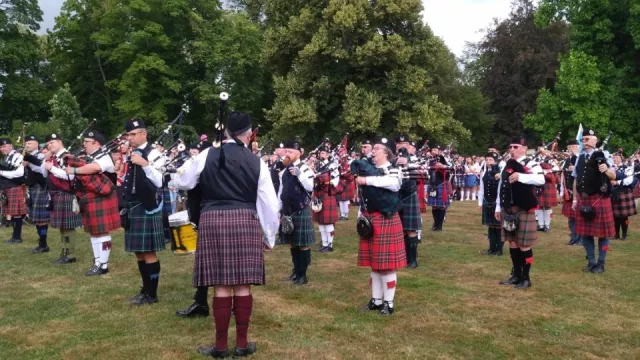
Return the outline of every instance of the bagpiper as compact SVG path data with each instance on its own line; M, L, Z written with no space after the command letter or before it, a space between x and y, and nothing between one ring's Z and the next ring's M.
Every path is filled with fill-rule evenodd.
M171 230L169 224L168 217L173 213L171 192L169 188L169 183L171 180L171 174L163 174L163 180L162 185L158 191L159 196L162 200L163 205L162 212L163 223L165 243L170 243L172 240ZM161 173L164 166L167 162L168 158L164 153L164 144L161 140L156 142L154 149L160 154L155 158L150 160L153 167Z
M501 223L495 218L495 211L497 200L498 189L500 177L500 169L498 164L499 158L498 153L488 153L485 162L485 169L480 182L480 189L478 199L478 206L482 214L482 224L488 227L488 233L489 249L481 253L484 255L494 255L501 256L503 253L503 247L504 243L501 237Z
M431 150L432 155L428 163L430 170L429 182L427 191L428 201L428 205L432 207L432 214L434 221L431 231L442 231L443 226L447 210L451 203L449 177L449 164L442 154L441 155L439 146L434 146Z
M538 209L535 210L538 224L537 230L546 232L550 231L552 209L558 205L557 195L556 178L553 172L553 166L549 161L549 159L546 159L539 164L545 179L545 182L543 186L536 187L536 195L538 203Z
M156 252L164 250L165 246L162 218L162 204L158 197L158 190L162 185L162 174L151 165L148 159L153 159L160 155L157 151L152 148L147 139L148 134L146 126L142 119L134 118L126 122L125 127L131 148L131 153L123 191L125 203L125 207L121 213L125 235L125 251L135 253L143 285L139 294L132 298L130 302L135 305L144 305L158 302L157 292L161 267Z
M6 137L0 140L0 150L4 156L4 160L0 165L0 189L5 202L2 206L2 215L12 222L13 230L12 237L5 243L14 244L22 242L22 231L23 219L27 212L25 201L24 176L23 156L13 148L12 141Z
M416 179L404 178L398 194L400 201L400 206L398 211L402 224L404 235L405 248L408 268L415 268L418 266L417 259L417 251L419 240L417 235L417 231L422 229L422 219L419 208L417 183ZM407 135L399 135L396 139L396 150L398 154L396 161L396 166L406 168L409 163L409 155L410 140Z
M98 132L90 129L83 134L83 147L86 155L79 158L69 155L64 158L68 165L66 169L67 174L73 175L75 179L74 187L82 215L82 222L85 232L89 234L94 257L93 266L84 275L89 276L95 276L109 273L108 265L112 244L111 232L121 227L117 186L117 178L110 152L101 148L106 142L105 136Z
M577 140L569 140L567 146L569 154L567 159L565 159L563 165L562 163L560 186L560 196L562 199L562 213L568 220L568 225L570 232L570 239L567 245L577 245L581 244L581 238L576 233L576 211L572 209L572 202L574 198L573 187L576 178L573 175L574 165L576 162L579 151L579 145Z
M344 190L341 186L338 165L329 159L329 151L326 147L321 147L318 152L320 162L317 163L317 174L314 180L313 203L313 218L319 225L319 231L323 240L318 252L333 252L333 242L335 234L335 224L338 220L338 213L336 195Z
M47 178L47 184L51 201L51 209L50 214L52 227L60 230L62 248L60 256L53 264L66 264L76 262L75 253L75 248L76 228L82 227L82 218L80 214L80 208L75 195L73 186L74 176L67 174L65 170L64 158L69 152L64 148L63 139L56 133L48 135L45 139L46 145L50 153L50 158L45 161L38 170Z
M345 159L346 153L341 155L341 165L339 182L343 190L335 195L340 211L340 220L348 220L349 216L349 209L351 200L355 197L355 187L354 178L348 168L349 164L353 159ZM346 149L340 150L346 152Z
M538 240L534 210L538 204L534 191L534 187L543 185L545 180L540 165L526 156L528 148L524 137L516 137L511 140L509 148L510 157L501 173L495 212L495 218L502 223L502 236L504 240L509 242L512 265L512 274L510 278L499 283L503 285L515 285L515 289L525 289L531 287L530 272L533 262L533 253L532 248Z
M39 240L38 246L31 251L34 254L49 252L49 248L47 243L48 227L50 219L49 207L50 199L47 187L47 180L39 171L40 167L45 160L45 155L39 150L39 143L34 135L30 135L25 138L25 182L27 186L27 201L28 215L30 222L35 225Z
M278 194L282 222L281 233L283 241L291 245L291 255L294 267L292 273L287 279L291 281L296 285L303 285L307 283L307 270L311 260L311 252L310 248L315 242L315 233L312 218L309 199L314 185L314 171L300 160L301 152L301 147L299 142L295 140L287 140L283 142L285 167L281 180L280 188Z
M615 180L611 181L612 188L611 199L615 230L615 239L627 240L629 221L629 217L636 215L637 213L633 191L637 181L634 175L634 167L624 164L621 152L613 155L614 170L625 175L622 180Z

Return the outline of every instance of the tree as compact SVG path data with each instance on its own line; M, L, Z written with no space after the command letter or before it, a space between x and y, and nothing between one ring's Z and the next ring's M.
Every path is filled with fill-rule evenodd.
M444 141L468 139L469 133L454 116L452 107L442 102L436 89L441 85L440 68L455 62L442 40L434 36L421 17L422 6L420 0L380 0L376 1L316 0L267 0L251 1L243 0L244 5L263 10L262 14L256 17L262 19L265 27L264 64L273 74L275 101L266 114L277 136L301 136L309 143L314 143L327 134L336 139L349 130L356 137L375 133L394 134L400 132L419 137L434 137Z
M640 141L640 135L637 131L640 120L640 23L640 2L623 0L600 1L594 0L581 1L573 0L542 0L536 20L542 26L547 26L560 19L565 19L571 23L571 52L561 57L557 85L552 89L544 89L540 91L537 112L528 119L527 124L541 132L552 134L557 131L565 131L571 135L575 134L579 124L594 128L602 134L612 130L615 134L610 143L615 146L622 146L628 149L634 149Z
M496 20L486 31L486 35L480 42L470 45L464 61L467 74L466 78L477 85L490 101L490 113L495 115L494 135L492 140L499 145L505 144L510 137L522 134L525 130L523 121L526 115L535 112L538 93L540 89L552 89L556 82L556 72L559 67L558 55L568 50L568 36L569 26L566 22L559 20L552 22L544 29L537 27L534 20L535 8L531 0L516 0L509 17L501 21ZM544 132L543 138L549 139L550 133Z
M65 83L54 95L49 102L51 109L52 117L49 123L50 127L50 133L58 133L66 143L68 145L72 142L87 128L88 122L82 115L79 105L72 93L69 84Z
M46 65L39 40L35 33L39 28L38 24L42 19L40 9L36 0L0 0L0 127L9 130L13 121L23 122L46 121L48 114L47 103L50 93L46 77Z

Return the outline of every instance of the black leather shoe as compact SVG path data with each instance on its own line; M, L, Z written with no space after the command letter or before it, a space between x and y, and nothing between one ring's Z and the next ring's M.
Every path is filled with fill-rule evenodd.
M281 279L281 281L295 281L297 279L297 275L296 275L295 271L296 270L292 271L291 275L285 278Z
M102 269L100 266L94 265L89 271L85 273L85 276L95 276L107 274L109 270L107 269Z
M516 284L514 288L519 289L523 289L530 288L532 285L530 280L524 280L517 284Z
M381 310L383 305L382 304L378 305L375 304L375 300L372 298L371 298L368 304L367 304L360 309L363 311L368 311L372 310L377 311Z
M257 349L256 343L254 342L249 342L246 348L242 349L243 348L236 348L234 354L234 358L237 357L243 357L251 355L255 353Z
M541 232L545 229L542 227L538 226L537 229L537 231Z
M12 244L14 240L13 238L8 239L10 240L3 241L8 244Z
M521 282L519 278L515 276L511 276L509 279L505 280L499 282L500 285L515 285Z
M24 241L20 238L16 239L12 239L11 245L12 244L22 243Z
M210 356L214 358L226 358L230 356L228 349L222 350L217 350L214 345L210 347L200 347L198 350L199 353L206 356Z
M57 264L66 264L75 263L77 261L75 257L74 258L70 258L65 256L65 257L58 259L61 262L57 262Z
M599 274L605 272L604 263L597 263L591 270L591 272L595 274Z
M180 310L176 311L176 315L184 318L203 317L209 317L209 307L195 302L185 310Z
M543 231L548 233L549 231L550 233L550 228L548 227L544 227Z
M381 309L380 312L381 315L389 315L393 314L394 310L394 308L389 306L389 304L386 300L383 304Z
M589 263L588 265L583 268L583 272L590 272L598 265L594 263Z
M141 300L139 299L145 296L145 294L143 288L141 288L140 291L140 293L135 296L131 298L127 299L127 301L131 303L135 303Z
M494 255L494 251L491 249L486 249L488 250L481 251L480 254L483 255Z
M132 303L133 305L137 305L139 306L156 303L158 302L158 298L156 297L152 297L146 294L143 295L143 296L139 298L137 302Z
M307 279L306 275L304 275L296 279L293 283L293 285L297 285L299 286L304 285L308 283L308 279Z
M32 249L31 253L34 254L39 254L49 252L50 250L48 246L46 247L41 247L39 246L33 249Z

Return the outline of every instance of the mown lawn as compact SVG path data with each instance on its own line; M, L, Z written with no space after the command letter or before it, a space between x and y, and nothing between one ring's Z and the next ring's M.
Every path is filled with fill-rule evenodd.
M324 254L313 252L307 287L294 288L279 279L290 273L289 249L281 246L266 256L267 286L254 289L255 304L249 338L258 343L258 359L639 359L640 352L640 218L632 218L629 241L612 241L605 274L601 275L585 274L580 270L585 264L583 248L567 246L566 222L557 208L550 234L541 234L541 242L534 250L535 262L532 272L533 288L522 292L498 285L498 281L509 274L510 257L486 257L478 253L486 247L485 230L480 224L481 215L474 203L454 203L442 233L425 232L420 250L419 269L400 271L396 299L396 311L390 318L358 311L369 299L368 270L356 267L357 243L354 219L337 225L336 252ZM86 278L82 273L89 268L92 256L88 240L78 243L78 264L54 266L49 263L58 255L60 249L55 231L50 232L51 253L32 256L29 251L36 243L35 228L25 227L23 245L0 244L0 359L202 359L195 349L213 342L212 318L183 320L174 315L175 310L190 305L193 292L190 285L193 256L173 256L168 250L160 254L162 269L158 304L141 308L130 305L124 300L138 293L140 281L134 256L123 252L122 232L115 234L110 273L100 278ZM0 229L0 240L10 238L9 229ZM229 346L234 344L235 329L232 321ZM425 228L431 228L430 213L425 215ZM78 239L88 239L81 230Z

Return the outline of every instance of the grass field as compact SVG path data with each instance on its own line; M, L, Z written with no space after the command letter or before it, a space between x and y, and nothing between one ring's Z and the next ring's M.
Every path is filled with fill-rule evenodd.
M278 280L290 272L289 248L278 247L266 257L267 286L254 289L255 304L249 336L259 344L256 359L640 359L640 227L638 218L632 218L629 241L612 241L605 274L585 274L580 270L585 264L583 248L565 246L568 239L565 220L557 208L550 234L541 234L541 242L534 250L535 261L532 271L533 288L521 292L497 284L510 270L509 256L487 257L478 253L486 247L485 230L480 224L480 212L472 202L454 203L447 217L444 233L425 232L419 251L419 269L399 271L394 315L382 318L374 312L363 313L356 310L369 300L368 269L356 267L357 241L354 220L337 224L336 251L325 254L313 253L308 286L296 288ZM158 304L141 308L130 305L124 300L138 293L140 282L134 255L124 253L122 232L115 233L110 274L97 278L86 278L83 274L90 266L92 256L88 240L78 242L78 263L64 266L50 265L60 250L56 231L50 231L51 253L32 256L29 251L36 243L34 227L24 227L24 243L16 245L0 244L0 359L201 359L196 350L201 345L211 345L214 334L211 318L182 320L174 315L175 310L189 305L194 291L190 286L193 256L173 256L168 250L160 254L162 269ZM9 229L0 229L0 240L10 238ZM234 346L235 328L232 321L229 344ZM430 213L425 215L425 228L431 228ZM81 230L78 239L88 239Z

